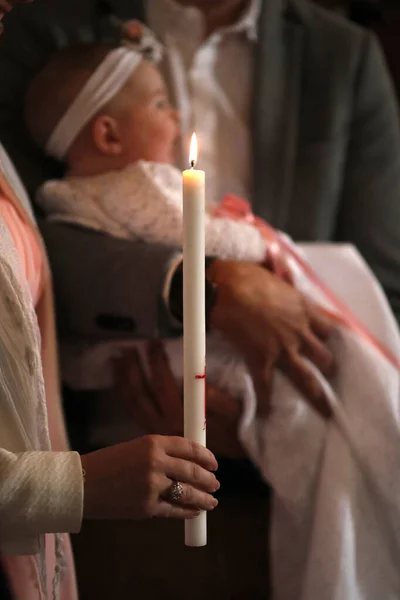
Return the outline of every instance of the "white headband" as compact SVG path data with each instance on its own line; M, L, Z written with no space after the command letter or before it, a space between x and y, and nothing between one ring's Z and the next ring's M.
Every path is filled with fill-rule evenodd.
M62 161L69 148L83 128L97 112L118 94L143 59L142 55L137 51L131 48L122 46L112 50L94 72L58 123L52 133L46 145L45 152Z

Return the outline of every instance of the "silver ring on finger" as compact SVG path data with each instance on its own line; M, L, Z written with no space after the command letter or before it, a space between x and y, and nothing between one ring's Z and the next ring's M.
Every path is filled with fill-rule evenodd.
M171 485L168 489L166 493L166 497L170 502L177 503L181 500L183 495L184 491L182 484L178 481L173 481Z

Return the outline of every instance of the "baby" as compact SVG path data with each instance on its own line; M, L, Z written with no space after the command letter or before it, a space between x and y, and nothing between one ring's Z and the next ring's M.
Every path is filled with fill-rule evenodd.
M55 55L34 80L28 92L26 116L27 125L35 142L56 158L65 162L67 169L65 179L46 182L38 192L37 201L50 219L78 224L115 236L126 238L139 238L146 242L158 242L178 248L182 245L182 172L173 166L180 135L178 114L170 104L165 84L157 67L135 47L112 47L101 45L69 47ZM215 199L211 199L206 220L206 254L223 258L265 262L268 245L265 234L251 224L213 215ZM117 350L115 344L82 350L62 348L64 378L73 387L97 388L112 385L111 371L105 367ZM232 348L221 349L222 341L213 335L208 344L207 366L209 377L221 383L221 363L232 361ZM173 368L177 375L181 374L182 353L181 342L175 340L167 343ZM240 395L240 376L233 381L230 375L231 391ZM42 111L34 109L40 104Z

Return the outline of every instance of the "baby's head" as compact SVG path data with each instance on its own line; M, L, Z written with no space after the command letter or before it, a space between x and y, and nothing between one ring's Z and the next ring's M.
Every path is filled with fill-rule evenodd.
M166 86L157 67L143 58L137 51L124 47L115 48L105 45L79 45L62 50L52 58L35 78L28 91L26 103L26 122L34 141L47 152L60 160L64 160L72 173L83 175L97 174L109 170L120 169L139 160L173 163L175 159L176 145L179 134L179 125L177 113L170 105Z

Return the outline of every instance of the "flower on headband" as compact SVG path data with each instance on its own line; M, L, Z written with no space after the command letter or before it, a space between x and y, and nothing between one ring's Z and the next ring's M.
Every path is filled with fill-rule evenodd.
M123 44L135 50L141 54L148 60L156 64L157 64L161 61L163 53L163 47L157 39L152 31L141 22L135 20L131 20L120 23L122 39Z

